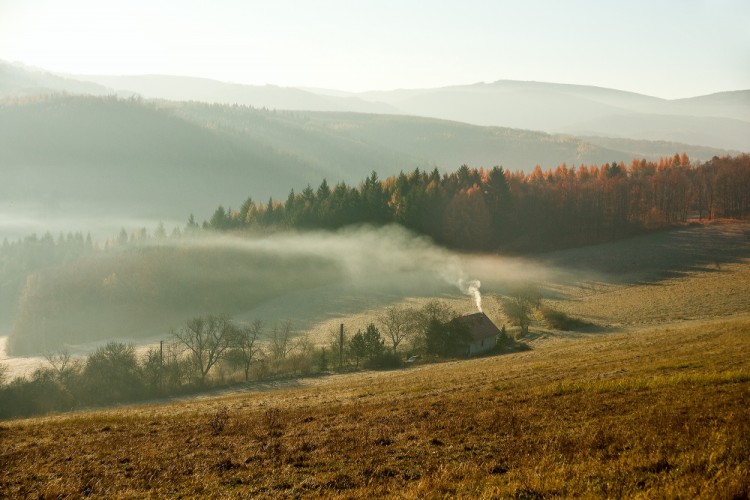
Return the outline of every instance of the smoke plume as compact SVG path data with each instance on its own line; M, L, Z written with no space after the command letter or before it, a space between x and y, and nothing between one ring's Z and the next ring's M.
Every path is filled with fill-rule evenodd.
M482 312L482 301L481 294L479 290L481 286L481 282L478 280L467 280L460 279L458 282L458 286L462 293L471 296L474 300L477 308L479 312Z

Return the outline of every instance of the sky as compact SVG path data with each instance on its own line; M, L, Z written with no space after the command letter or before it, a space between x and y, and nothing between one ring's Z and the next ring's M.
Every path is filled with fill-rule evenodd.
M750 88L750 1L746 0L531 0L519 1L487 0L214 0L210 2L193 0L0 0L0 59L72 74L165 74L203 77L238 83L360 91L439 87L505 79L593 85L631 91L669 99Z

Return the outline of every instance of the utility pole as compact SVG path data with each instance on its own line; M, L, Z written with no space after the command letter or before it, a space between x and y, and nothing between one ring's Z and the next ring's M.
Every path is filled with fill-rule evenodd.
M162 392L163 392L164 388L163 379L163 345L164 341L160 339L160 360L159 381L159 387Z
M339 368L341 369L343 365L343 360L344 338L344 325L343 322L340 326L339 350Z

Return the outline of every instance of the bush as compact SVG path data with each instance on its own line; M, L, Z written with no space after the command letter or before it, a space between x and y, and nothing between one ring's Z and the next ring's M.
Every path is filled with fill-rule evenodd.
M69 410L76 406L76 401L72 394L57 379L53 370L46 368L36 369L29 380L22 378L16 378L9 384L0 390L0 418L23 417L47 413L62 410Z
M392 369L402 367L402 361L400 356L389 351L386 351L375 357L365 360L364 367L370 369Z
M542 315L547 325L551 328L559 330L568 331L589 326L589 324L578 319L570 317L565 313L561 311L557 311L548 307L543 307L541 310Z
M134 346L115 342L110 342L104 346L99 348L88 357L83 372L83 379L81 399L91 404L104 404L130 401L143 398L145 394L143 379Z
M532 312L541 305L541 291L534 285L526 285L515 290L507 297L503 301L502 305L504 314L509 318L513 324L521 327L521 335L527 334L531 321Z

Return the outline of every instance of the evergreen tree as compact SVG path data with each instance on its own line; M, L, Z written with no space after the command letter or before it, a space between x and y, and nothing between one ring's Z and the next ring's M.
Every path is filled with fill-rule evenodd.
M366 354L368 359L372 359L382 355L385 349L383 339L378 328L373 323L369 323L363 335L364 341L366 348Z
M363 333L359 329L356 334L349 340L348 347L349 352L352 357L354 357L356 365L358 368L360 360L366 358L368 352L368 348Z

